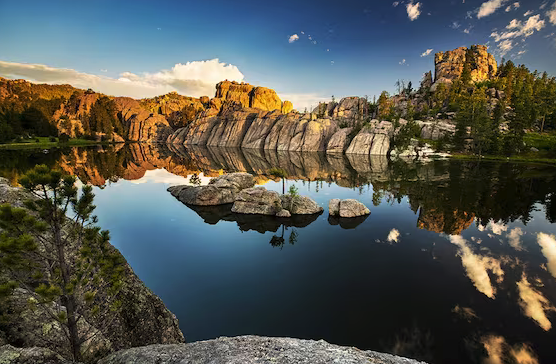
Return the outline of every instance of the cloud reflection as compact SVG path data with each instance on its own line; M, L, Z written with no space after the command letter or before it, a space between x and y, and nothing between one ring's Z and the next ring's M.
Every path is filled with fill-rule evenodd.
M459 247L459 256L460 256L467 275L479 292L480 292L491 298L495 298L495 289L492 285L488 272L489 270L497 276L497 282L502 282L504 273L500 265L500 261L491 257L485 257L474 253L468 245L466 240L462 237L458 235L451 235L449 238L451 243Z
M537 243L541 246L542 252L546 259L547 259L547 263L548 269L552 276L556 278L556 239L554 235L550 235L543 233L538 233L537 238Z
M531 348L525 344L518 344L511 347L506 341L504 337L497 335L488 335L480 339L487 353L487 357L483 359L483 364L502 364L506 363L527 364L538 364L538 358Z
M546 314L547 311L553 311L554 307L550 303L547 298L543 296L540 292L534 289L530 284L525 274L523 274L520 282L517 282L518 291L520 297L519 304L524 311L525 315L536 321L540 327L546 331L550 330L552 325Z

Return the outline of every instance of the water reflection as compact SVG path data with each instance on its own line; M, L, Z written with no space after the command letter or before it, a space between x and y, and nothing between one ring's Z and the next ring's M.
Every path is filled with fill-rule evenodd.
M196 212L206 223L214 225L221 221L227 221L236 222L239 230L244 231L254 230L262 234L266 232L277 232L280 227L295 227L300 228L308 226L318 218L321 214L303 215L294 215L289 218L277 218L273 216L245 214L239 214L231 211L232 204L212 206L198 206L188 205L186 206Z
M556 363L554 348L556 309L556 176L555 167L523 164L452 161L437 161L426 164L389 163L384 158L233 149L133 144L114 147L77 148L49 151L0 151L0 173L16 185L18 177L37 162L56 166L103 190L96 190L100 222L112 231L123 253L143 279L177 315L188 340L198 340L222 335L253 334L325 339L335 343L391 352L435 363ZM259 185L282 192L282 184L293 185L325 207L331 198L357 198L367 205L373 214L356 219L332 218L325 214L284 219L231 213L230 206L186 207L167 194L166 185L187 183L193 174L199 176L202 184L219 174L237 171L253 173ZM268 174L271 168L284 168L288 177L281 182Z

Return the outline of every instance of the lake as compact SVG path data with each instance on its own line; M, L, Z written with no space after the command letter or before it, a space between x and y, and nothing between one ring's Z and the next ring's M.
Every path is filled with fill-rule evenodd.
M49 150L0 150L0 173L16 185L18 176L39 162L57 167L94 186L96 210L102 228L110 230L112 243L120 250L139 277L177 316L187 341L250 334L326 340L331 343L398 354L435 363L556 363L555 335L556 312L556 167L544 165L465 161L435 161L424 164L388 161L384 158L232 149L187 148L174 146L133 144L116 146ZM273 218L231 214L228 206L193 208L182 204L166 191L169 186L187 183L195 172L204 183L221 173L243 171L255 174L258 184L279 192L293 185L326 208L322 215L292 219L286 226ZM343 220L328 218L327 205L331 198L355 198L370 208L372 214L365 218ZM285 181L265 177L273 166L285 169L289 176Z

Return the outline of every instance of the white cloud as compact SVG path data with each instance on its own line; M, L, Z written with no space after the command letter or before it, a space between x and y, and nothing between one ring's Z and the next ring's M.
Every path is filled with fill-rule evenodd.
M522 250L524 248L521 246L521 242L520 240L523 233L522 229L518 227L512 229L508 235L509 243L514 249L518 250ZM521 53L522 52L518 53L521 54Z
M119 79L83 73L72 69L56 68L40 64L29 64L0 61L0 74L12 78L23 78L31 81L55 84L68 84L80 88L91 88L96 91L115 96L128 96L138 98L151 97L174 91L189 96L215 95L215 84L225 79L239 81L243 81L244 76L235 65L222 63L217 58L212 60L188 62L184 64L178 63L168 70L164 70L154 73L144 73L139 75L128 72L121 73Z
M401 65L405 65L406 63L406 59L401 59L403 60L398 63Z
M497 276L497 281L502 282L504 273L501 268L499 261L491 257L485 257L474 253L468 245L466 240L462 237L458 235L452 235L448 237L452 244L458 246L459 250L458 254L461 258L462 264L468 277L473 283L477 290L490 298L495 298L495 289L492 285L488 271L490 271Z
M521 41L524 42L526 38L532 35L536 31L540 31L545 25L545 20L541 20L539 14L528 18L525 23L514 18L506 27L507 31L500 32L495 31L491 33L490 37L494 38L495 42L498 43L498 49L500 54L503 55L513 48L514 44L510 39L522 37Z
M420 8L422 3L418 2L414 5L412 0L406 6L407 13L409 18L411 21L415 20L420 16L421 12Z
M507 231L507 226L502 223L503 222L495 222L494 220L490 220L487 224L487 225L483 227L481 225L479 228L480 232L486 229L487 231L490 230L495 234L497 235L501 235L503 231Z
M518 52L518 56L520 56L526 53L528 51L524 50L522 50Z
M453 29L457 29L462 25L459 22L455 21L454 20L450 26Z
M397 7L400 3L399 1L394 1L392 4L393 7Z
M420 55L422 56L420 57L425 57L429 55L430 55L433 50L434 49L428 49Z
M537 238L537 242L541 247L542 253L547 261L547 265L548 269L552 276L556 278L556 238L554 235L550 235L543 233L538 233Z
M472 26L468 26L470 27L464 29L463 32L466 34L470 34L470 32L473 27Z
M555 1L551 8L546 12L547 17L549 18L549 22L554 25L556 25L556 1Z
M518 19L514 19L505 27L508 29L518 28L522 26L522 25L521 21L517 20Z
M538 325L546 331L550 330L552 325L546 314L549 311L554 311L554 307L550 303L550 301L530 285L524 273L520 282L517 282L518 291L520 299L519 303L523 310L525 315L536 321Z
M288 40L289 43L292 43L298 40L299 38L300 37L296 34L294 34L290 36Z
M532 10L528 10L530 11L525 12L523 16L526 17L531 15L532 13L533 15L533 11Z
M480 18L488 16L492 14L502 6L508 0L490 0L480 4L482 5L478 8L477 17L477 18L481 19Z
M541 4L539 8L541 10L542 10L546 7L548 3L546 2L545 2Z
M519 364L539 364L537 355L528 344L516 344L512 346L509 345L504 337L496 335L489 335L487 336L483 336L480 341L484 346L487 356L480 362L487 364L502 364L508 362Z
M393 242L397 243L399 240L400 233L399 232L397 229L393 228L389 233L386 241Z
M510 5L507 7L506 7L505 11L508 12L512 10L512 9L516 10L520 7L520 3L518 2L514 2L514 3Z

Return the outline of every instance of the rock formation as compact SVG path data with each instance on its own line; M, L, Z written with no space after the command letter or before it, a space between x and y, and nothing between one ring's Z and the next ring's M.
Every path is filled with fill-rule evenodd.
M287 338L273 338L254 336L240 336L230 338L224 337L213 340L204 341L181 345L155 345L121 351L99 361L98 364L157 363L173 364L186 363L206 364L213 363L232 363L253 364L264 363L287 364L295 363L302 364L348 363L353 364L420 364L418 361L387 354L370 351L365 351L350 347L343 347L327 343L323 340L316 341Z
M466 47L462 47L446 52L439 52L435 54L435 82L443 78L449 80L453 80L461 76L466 60L467 55L470 55L471 76L472 81L477 82L487 80L494 77L497 71L497 64L493 55L488 53L486 45L472 45L469 49Z
M338 216L344 218L351 218L363 216L370 214L370 210L366 206L360 202L354 199L346 199L342 200L338 199L333 199L329 201L329 216Z
M234 81L226 81L219 82L216 86L216 93L215 98L224 101L231 101L239 104L244 108L255 108L266 111L278 110L287 113L293 109L291 102L287 101L282 102L274 90L264 87L258 87L245 83L238 83Z
M188 185L172 186L167 189L175 197L183 203L188 205L211 206L234 203L239 192L245 189L253 187L256 184L254 179L249 173L233 173L214 178L205 186L192 186Z

